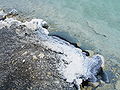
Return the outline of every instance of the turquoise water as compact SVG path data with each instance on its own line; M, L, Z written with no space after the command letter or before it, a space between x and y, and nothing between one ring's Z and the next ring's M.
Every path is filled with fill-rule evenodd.
M10 8L14 8L18 10L24 16L30 18L36 17L37 18L42 18L48 22L50 26L49 31L64 31L68 32L73 36L78 39L81 44L81 47L85 49L90 49L96 52L100 53L105 57L106 61L106 66L108 66L112 67L112 65L116 65L120 67L120 41L120 37L119 39L120 33L120 0L0 0L0 8L8 9ZM108 67L106 68L109 70L110 70ZM114 84L113 87L111 88L114 88ZM119 71L118 67L117 68ZM116 72L119 73L120 73L120 72Z

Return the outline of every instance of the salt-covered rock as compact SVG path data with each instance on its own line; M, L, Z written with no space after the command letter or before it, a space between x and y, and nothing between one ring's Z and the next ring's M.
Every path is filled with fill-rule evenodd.
M12 10L8 12L8 15L15 15L13 16L18 15L18 11L16 9L12 9Z
M5 20L6 12L5 14L4 10L1 9L0 12L0 21L3 20Z
M2 8L0 11L0 20L4 20L9 17L9 18L14 16L18 15L18 13L16 9L13 9L7 13L5 13L5 12Z
M49 26L48 25L46 21L43 21L41 24L43 28L48 29Z
M29 22L27 21L24 23L22 24L28 26L26 27L33 30L40 29L43 34L49 34L48 30L42 27L44 26L41 25L45 24L45 20L44 22L42 19L33 19Z
M9 27L13 24L17 24L17 26L21 25L25 25L27 29L25 30L33 31L30 33L34 36L28 37L26 38L31 42L35 43L37 39L37 44L41 44L42 46L51 50L57 53L58 53L59 58L61 62L60 65L56 65L58 66L59 73L62 74L64 79L66 79L67 82L71 83L75 82L74 85L75 83L78 87L78 90L80 90L79 84L80 85L84 79L85 82L87 80L91 82L97 82L97 75L100 68L104 66L104 60L103 56L98 54L91 57L89 57L82 53L82 50L70 44L70 43L55 36L48 36L48 30L42 27L43 20L41 19L33 19L29 22L27 21L24 23L21 22L11 18L0 22L0 26L5 26ZM20 32L23 33L25 32ZM22 34L17 34L20 35Z

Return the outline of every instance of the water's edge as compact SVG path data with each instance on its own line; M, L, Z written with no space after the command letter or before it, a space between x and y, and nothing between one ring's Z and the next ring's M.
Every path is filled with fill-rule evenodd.
M120 63L120 59L119 55L120 45L119 46L120 41L119 37L120 33L119 26L119 18L116 16L119 16L120 13L116 12L120 9L116 1L113 4L112 0L108 2L101 1L91 2L89 0L78 2L77 0L74 2L70 1L68 2L63 0L61 1L55 1L57 0L52 1L48 0L45 1L41 0L42 1L35 0L37 1L29 0L24 1L24 0L19 1L17 0L11 0L12 3L13 1L13 4L11 5L10 0L3 1L1 0L0 3L1 3L0 7L3 8L3 7L7 9L11 8L15 8L19 11L23 13L20 13L27 18L34 18L32 17L42 18L48 22L50 26L49 31L67 31L72 36L78 39L78 40L81 44L81 47L85 49L90 49L97 53L103 54L102 55L105 57L106 61L106 65L105 63L106 68L105 68L108 73L109 75L110 73L111 81L111 85L106 85L105 88L106 88L110 87L111 89L112 90L116 88L116 81L119 80L120 76L120 70L119 72ZM96 3L100 3L99 4L97 7ZM64 9L61 8L65 7L64 8ZM77 5L79 4L80 6ZM93 8L96 7L98 8Z

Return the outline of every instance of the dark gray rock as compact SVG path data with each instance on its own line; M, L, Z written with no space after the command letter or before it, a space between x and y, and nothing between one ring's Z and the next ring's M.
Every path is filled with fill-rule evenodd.
M47 50L41 46L37 44L32 43L25 41L26 40L25 37L27 36L22 37L18 36L15 32L16 27L15 27L8 28L4 28L0 29L0 90L74 90L74 89L69 87L69 83L67 83L61 79L59 74L56 68L56 63L59 63L59 59L56 57L56 53L50 50ZM40 55L44 55L44 57L40 57ZM22 41L24 38L24 42L22 42Z

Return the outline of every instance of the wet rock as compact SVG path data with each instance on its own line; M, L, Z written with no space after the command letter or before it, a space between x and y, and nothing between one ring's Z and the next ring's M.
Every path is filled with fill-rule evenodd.
M48 29L49 26L46 21L43 21L42 23L42 27L46 29Z
M29 52L26 51L21 55L25 55Z
M91 57L95 54L94 51L90 50L84 50L88 52L90 57Z
M33 54L33 60L34 60L38 59L35 54L34 56Z
M6 18L4 16L0 15L0 20L5 20Z
M13 9L7 13L5 13L5 12L2 8L0 11L0 20L5 20L6 18L10 18L18 15L18 14L17 10Z
M9 11L7 15L11 15L15 16L18 15L18 11L15 9L11 9L13 10Z
M0 20L5 20L6 19L6 15L4 11L4 10L1 9L0 12Z
M55 36L60 38L68 42L78 48L80 48L80 44L76 38L73 38L72 35L71 37L69 33L61 31L57 31L55 32L51 32L50 31L49 36Z
M106 83L110 83L110 80L106 72L102 70L104 69L101 67L99 73L98 74L100 77L99 76L100 80L101 80L105 82Z
M86 56L90 56L90 53L88 51L84 50L82 50L82 53Z
M45 55L42 53L41 53L37 56L40 58L44 58Z

